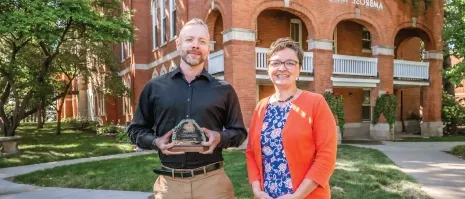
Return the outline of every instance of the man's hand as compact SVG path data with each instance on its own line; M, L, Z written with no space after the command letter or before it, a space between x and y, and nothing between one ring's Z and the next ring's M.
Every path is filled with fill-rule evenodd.
M203 147L204 146L208 146L209 148L209 150L201 153L204 154L212 154L217 145L219 144L221 139L221 135L216 131L214 131L204 128L201 129L205 132L205 133L209 140L208 142L202 142Z
M174 143L169 143L170 138L174 131L172 130L171 130L161 137L159 137L155 139L155 143L157 147L163 154L168 155L177 155L184 154L184 152L173 152L168 150L174 146Z

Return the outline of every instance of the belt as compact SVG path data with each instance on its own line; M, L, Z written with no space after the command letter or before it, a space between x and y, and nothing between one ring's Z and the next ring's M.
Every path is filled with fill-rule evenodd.
M193 169L174 169L166 167L162 165L162 169L153 169L154 173L161 175L170 176L174 178L176 177L183 178L188 178L193 177L197 175L203 174L207 174L209 172L214 171L223 167L224 163L221 161L212 164L200 167Z

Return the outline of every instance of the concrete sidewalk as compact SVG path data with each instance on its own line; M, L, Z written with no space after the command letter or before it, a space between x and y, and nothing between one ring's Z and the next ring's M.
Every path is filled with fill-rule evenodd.
M13 183L3 179L15 176L29 173L40 170L61 166L81 163L93 161L97 161L118 158L122 158L143 155L154 153L156 151L142 151L144 152L139 152L96 157L62 161L14 167L0 169L0 199L28 199L32 198L37 199L81 199L83 198L88 199L101 198L124 199L130 198L133 199L146 199L153 194L149 192L137 192L125 191L103 190L81 189L48 187L40 187Z
M379 150L385 154L406 173L411 175L421 184L423 189L432 197L437 199L441 199L445 198L450 199L465 199L465 160L459 158L455 156L446 153L443 151L448 151L453 147L457 145L464 145L465 142L382 142L382 145L374 145L352 144L350 145L375 149Z

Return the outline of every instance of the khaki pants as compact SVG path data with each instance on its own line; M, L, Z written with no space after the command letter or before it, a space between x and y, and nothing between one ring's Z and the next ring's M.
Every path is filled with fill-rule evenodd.
M157 199L234 199L234 191L233 186L229 178L226 174L223 168L204 174L197 175L192 178L180 178L168 176L160 175L156 180L154 187L154 198Z

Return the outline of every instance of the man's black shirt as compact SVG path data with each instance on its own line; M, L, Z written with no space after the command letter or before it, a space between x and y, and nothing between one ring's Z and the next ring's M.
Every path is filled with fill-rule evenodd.
M202 127L219 132L221 136L221 140L217 147L212 154L206 155L198 153L188 153L181 155L165 155L159 152L160 159L163 165L172 168L194 168L223 160L222 153L222 148L233 147L239 147L247 137L247 132L244 126L242 115L237 95L232 86L224 81L220 81L214 78L204 69L190 84L185 79L179 67L177 69L164 75L154 78L147 83L141 93L134 117L128 128L128 134L132 141L139 147L145 149L156 149L153 143L154 139L163 135L172 129L183 119L193 119Z

